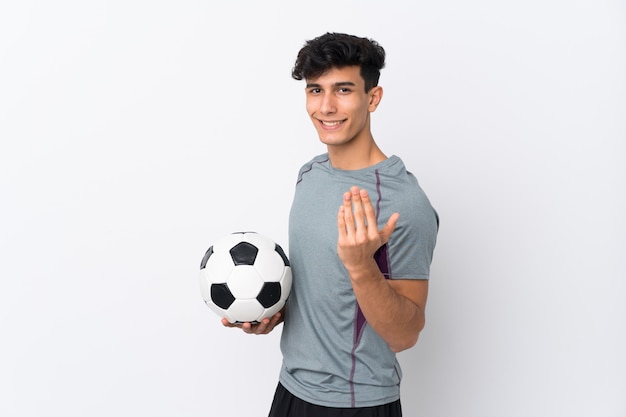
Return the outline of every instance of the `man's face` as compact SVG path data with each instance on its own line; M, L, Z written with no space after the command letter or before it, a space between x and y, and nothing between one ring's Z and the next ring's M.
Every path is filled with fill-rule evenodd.
M333 68L316 79L308 79L306 87L306 109L319 135L321 141L328 146L341 146L355 141L370 140L371 136L369 121L369 113L375 110L382 95L381 87L375 87L366 93L364 86L364 81L360 74L360 66L350 66L341 68Z

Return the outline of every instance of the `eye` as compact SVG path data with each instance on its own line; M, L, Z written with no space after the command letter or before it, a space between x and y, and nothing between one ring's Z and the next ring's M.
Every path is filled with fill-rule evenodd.
M318 94L322 91L321 90L320 88L311 88L310 90L309 88L309 93L312 94Z
M349 94L352 90L350 88L346 87L342 87L337 90L339 94Z

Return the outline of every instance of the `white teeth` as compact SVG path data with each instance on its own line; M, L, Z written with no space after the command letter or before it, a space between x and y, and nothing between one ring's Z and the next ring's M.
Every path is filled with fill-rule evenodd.
M331 121L333 122L325 121L321 121L322 124L326 126L334 126L338 125L342 123L342 121Z

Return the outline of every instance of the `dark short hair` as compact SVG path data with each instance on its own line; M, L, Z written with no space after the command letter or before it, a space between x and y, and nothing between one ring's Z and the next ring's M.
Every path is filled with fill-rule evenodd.
M327 33L306 42L299 52L294 66L292 70L292 77L297 80L315 79L333 68L341 68L349 66L359 66L361 75L364 80L366 93L379 84L380 70L385 66L385 51L375 40L342 33Z

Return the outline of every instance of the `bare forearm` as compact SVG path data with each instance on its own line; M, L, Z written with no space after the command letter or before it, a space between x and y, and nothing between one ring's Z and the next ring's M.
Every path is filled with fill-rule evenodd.
M337 252L347 270L359 305L369 324L388 344L393 351L402 351L414 345L424 324L424 309L428 287L414 280L399 280L399 282L391 282L385 279L374 259L374 254L382 245L386 244L395 228L400 213L393 213L382 228L378 229L378 223L373 205L366 190L354 186L343 195L343 204L339 209L337 218L338 234Z
M393 351L398 352L410 348L417 342L419 334L425 323L424 309L410 299L400 294L392 287L393 283L385 279L374 261L349 272L353 289L360 307L368 323L379 336L385 340Z

